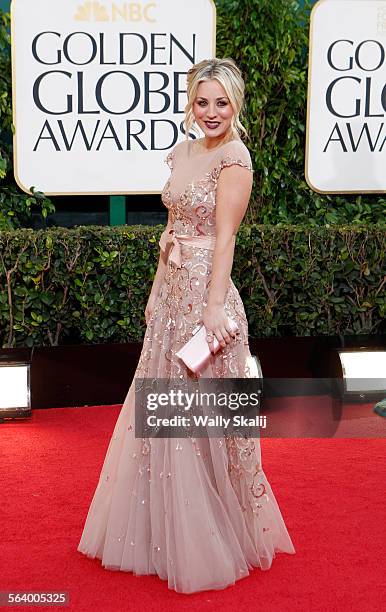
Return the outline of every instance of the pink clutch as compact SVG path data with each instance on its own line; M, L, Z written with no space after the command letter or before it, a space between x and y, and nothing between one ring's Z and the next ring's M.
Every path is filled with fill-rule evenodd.
M194 332L192 337L176 354L179 358L183 360L186 366L195 373L199 372L206 364L209 360L211 355L212 354L206 339L206 329L203 324ZM236 322L229 318L228 319L229 325L232 332L238 331L238 326ZM216 336L214 336L213 344L214 354L221 348Z

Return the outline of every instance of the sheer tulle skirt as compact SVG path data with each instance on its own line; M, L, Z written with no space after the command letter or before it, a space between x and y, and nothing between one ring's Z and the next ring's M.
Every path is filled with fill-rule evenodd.
M189 374L174 353L188 338L193 327L200 322L207 286L203 285L200 301L194 292L199 291L200 273L194 264L197 257L205 277L205 257L211 256L200 249L186 247L197 280L193 290L187 291L180 272L169 266L157 306L147 327L139 363L115 426L77 550L89 557L100 559L106 569L132 572L137 575L156 574L178 592L189 593L211 589L221 589L248 575L253 566L265 570L270 568L276 552L295 553L294 548L273 492L262 468L259 439L205 438L135 438L135 377L180 378ZM213 357L203 377L251 377L247 324L244 309L238 292L231 281L224 309L238 322L240 333L237 339Z

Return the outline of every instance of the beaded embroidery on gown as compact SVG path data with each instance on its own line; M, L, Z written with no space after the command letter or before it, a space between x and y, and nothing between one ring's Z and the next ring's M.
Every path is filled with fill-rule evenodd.
M162 200L171 215L174 230L161 236L160 247L169 253L167 268L157 303L147 326L138 365L113 431L77 550L89 557L100 559L104 568L131 572L136 575L156 574L177 592L188 593L212 589L222 589L247 576L252 568L269 569L277 552L296 553L280 510L262 467L259 438L135 438L134 404L135 400L135 378L185 378L191 375L175 353L191 336L201 319L210 281L213 250L189 241L178 240L178 235L216 237L215 213L217 181L223 168L235 164L242 166L253 172L249 151L241 140L233 140L212 151L192 154L192 141L183 141L177 144L165 159L172 172L162 192ZM224 306L226 313L237 322L240 332L232 342L212 357L204 376L230 378L252 377L247 320L239 292L230 278Z

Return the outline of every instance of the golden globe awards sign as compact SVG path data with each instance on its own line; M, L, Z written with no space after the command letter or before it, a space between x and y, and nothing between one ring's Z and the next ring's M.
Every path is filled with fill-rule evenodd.
M215 8L212 0L158 0L154 2L81 2L73 0L13 0L11 6L14 148L14 171L17 184L29 194L31 185L50 195L65 194L103 194L160 193L169 171L163 161L169 148L184 137L182 124L186 102L186 74L193 63L215 56Z
M306 179L311 188L322 193L337 193L386 192L386 0L320 0L313 8L311 16L306 153Z

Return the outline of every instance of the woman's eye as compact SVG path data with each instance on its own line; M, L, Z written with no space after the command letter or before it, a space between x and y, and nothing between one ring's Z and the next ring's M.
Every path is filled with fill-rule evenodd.
M225 101L219 101L218 104L218 106L223 107L227 105L227 102ZM202 100L197 103L199 104L197 105L202 106L206 105L206 102Z

